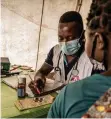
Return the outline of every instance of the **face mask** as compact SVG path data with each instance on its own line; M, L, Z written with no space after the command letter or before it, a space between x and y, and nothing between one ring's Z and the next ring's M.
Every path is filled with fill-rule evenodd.
M80 48L81 46L79 42L79 38L77 39L75 39L71 41L65 42L60 42L62 52L67 55L72 55L76 53Z

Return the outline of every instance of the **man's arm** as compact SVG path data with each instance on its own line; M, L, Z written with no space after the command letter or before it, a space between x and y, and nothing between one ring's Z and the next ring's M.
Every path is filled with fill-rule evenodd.
M49 65L48 63L44 62L44 63L41 67L37 72L36 75L39 76L46 76L53 70L53 66Z
M48 55L44 63L41 67L37 72L34 77L34 81L32 81L29 83L29 87L32 91L34 94L38 94L38 93L42 92L45 86L46 78L45 77L52 71L53 67L53 47L48 54ZM36 90L39 89L39 92Z
M48 54L46 59L44 63L41 67L37 72L35 75L34 80L35 83L34 83L36 86L37 87L42 91L44 88L46 80L46 76L53 70L53 47Z
M53 51L54 47L52 47L47 56L47 58L46 58L44 63L38 71L37 70L36 76L43 76L41 77L46 76L52 71L53 67L53 54L54 56Z

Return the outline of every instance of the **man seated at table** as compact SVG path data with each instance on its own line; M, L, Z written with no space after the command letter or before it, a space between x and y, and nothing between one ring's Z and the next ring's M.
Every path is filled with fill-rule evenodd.
M50 51L47 58L42 66L37 72L34 78L34 81L33 81L29 84L31 89L34 92L32 93L36 93L36 88L35 90L34 86L38 88L40 91L41 92L43 91L46 81L46 77L54 68L55 74L55 76L54 77L56 82L60 82L61 83L66 84L70 82L74 82L82 79L86 77L91 75L93 73L97 73L97 70L101 71L100 70L103 68L98 69L98 65L96 65L97 63L97 61L95 65L94 66L91 62L84 51L84 45L83 41L84 35L83 23L81 15L78 12L74 11L69 11L65 13L60 17L58 28L58 34L59 44L55 45ZM59 84L58 85L59 87Z

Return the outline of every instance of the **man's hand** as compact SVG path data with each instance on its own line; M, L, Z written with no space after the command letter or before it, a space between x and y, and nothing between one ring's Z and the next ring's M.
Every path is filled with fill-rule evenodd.
M41 94L39 93L43 92L45 85L46 80L45 76L46 76L52 71L53 67L50 65L46 63L45 62L42 66L37 72L34 78L34 81L31 81L28 86L29 86L29 87L33 93L34 94Z
M31 81L28 86L29 86L29 87L33 93L33 94L37 95L41 93L42 92L43 92L45 86L46 78L44 76L40 76L36 75L35 74L34 81Z
M45 86L46 80L45 76L41 75L42 76L36 75L35 75L34 79L34 83L36 86L40 91L41 92L43 92Z

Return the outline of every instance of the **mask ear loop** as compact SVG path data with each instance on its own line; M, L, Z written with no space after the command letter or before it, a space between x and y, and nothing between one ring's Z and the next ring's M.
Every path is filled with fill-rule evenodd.
M95 52L97 41L97 37L96 35L93 43L93 46L91 56L94 60L95 57Z
M103 37L104 45L104 51L103 64L104 65L106 70L108 69L107 63L106 65L107 59L106 60L107 56L107 52L108 40L106 36L104 35L106 34L101 33L102 37Z
M93 42L93 46L91 56L93 60L95 57L95 52L97 41L97 37L96 35ZM96 62L96 68L94 63L93 62L93 68L94 70L97 69L98 66Z

